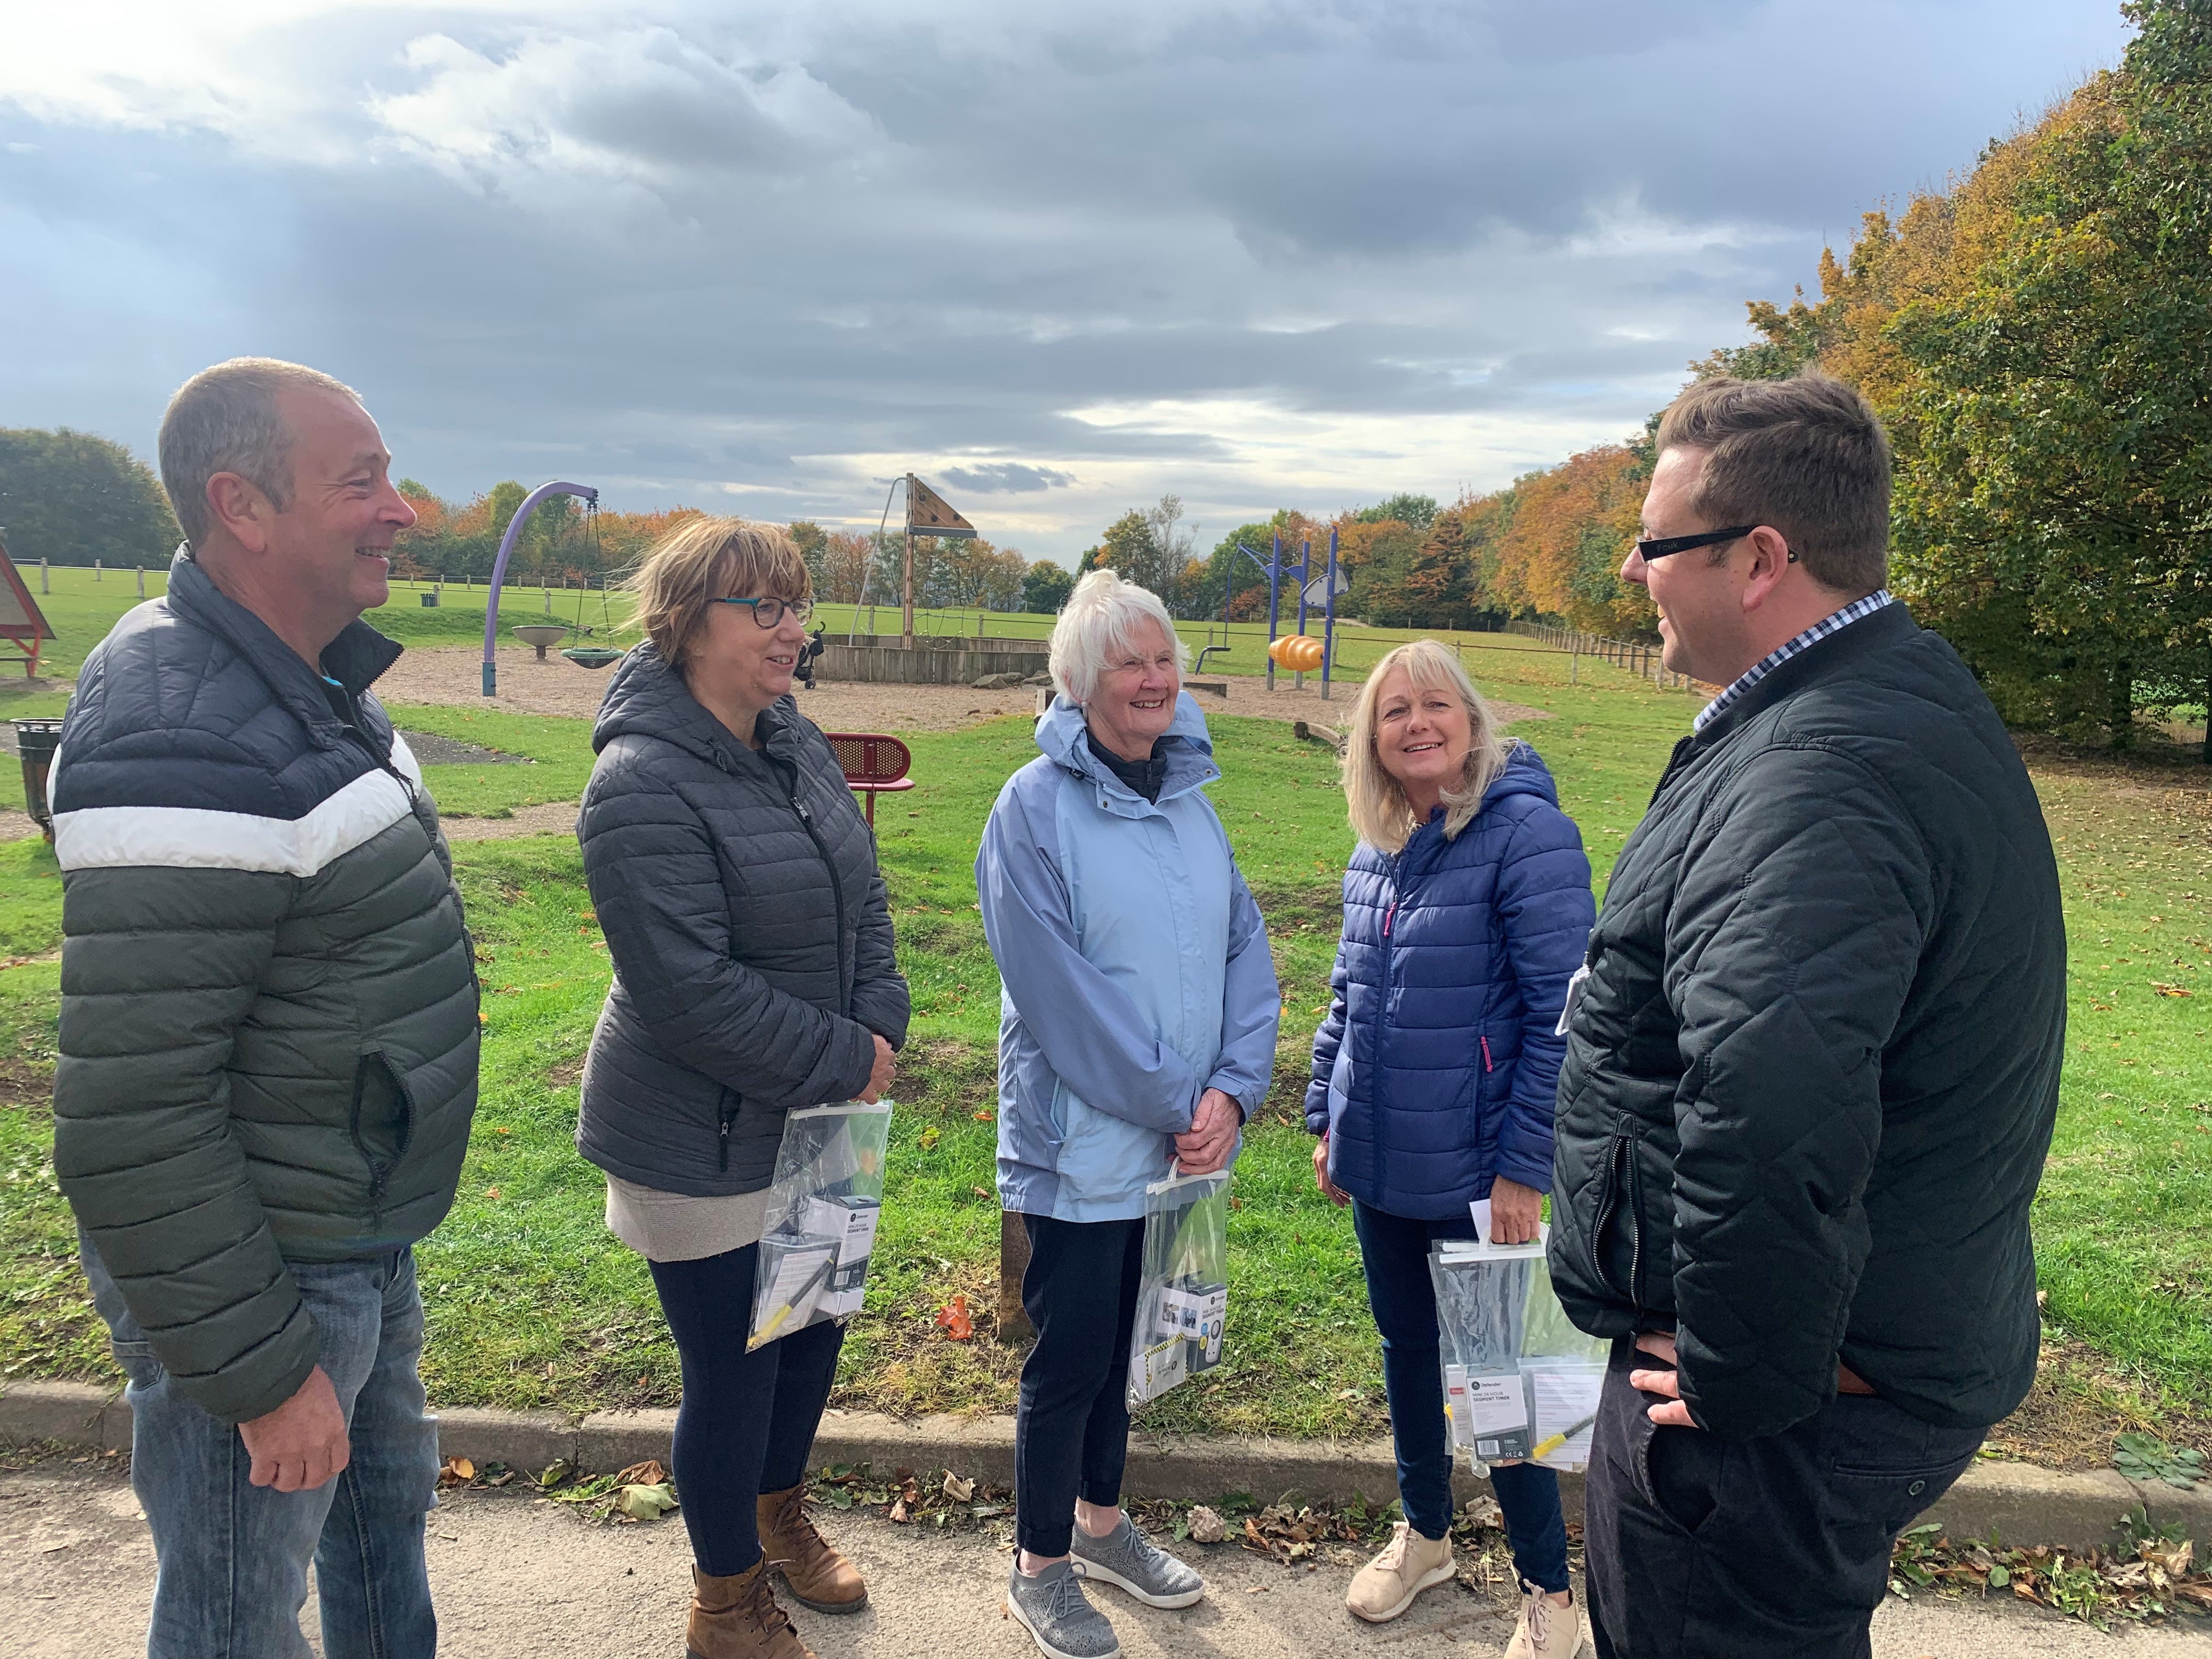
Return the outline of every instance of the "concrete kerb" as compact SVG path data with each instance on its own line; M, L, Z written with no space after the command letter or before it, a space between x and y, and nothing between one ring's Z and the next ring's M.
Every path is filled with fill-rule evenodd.
M2131 1481L2111 1469L2070 1474L2016 1463L1978 1462L1927 1516L1954 1537L2081 1549L2110 1543L2119 1516L2140 1504L2154 1526L2178 1523L2202 1545L2212 1544L2212 1492ZM1305 1442L1260 1437L1136 1436L1131 1443L1126 1484L1132 1497L1202 1502L1239 1492L1259 1501L1386 1501L1396 1492L1395 1467L1389 1442ZM668 1409L600 1412L574 1421L559 1414L452 1407L439 1411L441 1452L534 1472L562 1459L580 1470L606 1474L648 1459L669 1460L675 1413ZM1013 1482L1013 1419L930 1416L911 1423L876 1413L826 1413L815 1447L817 1466L866 1464L885 1476L903 1467L927 1473L942 1468L1003 1487ZM129 1449L131 1413L116 1390L80 1383L14 1382L0 1396L0 1444L51 1443L106 1450ZM1583 1502L1580 1476L1562 1476L1562 1502L1571 1519L1579 1517ZM1455 1484L1462 1502L1485 1488L1463 1474Z

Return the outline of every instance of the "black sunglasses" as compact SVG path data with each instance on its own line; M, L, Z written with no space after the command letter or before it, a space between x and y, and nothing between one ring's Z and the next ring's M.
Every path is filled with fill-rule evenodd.
M1638 540L1633 543L1634 549L1646 563L1684 551L1738 539L1749 534L1759 526L1754 524L1669 538ZM1788 550L1790 562L1798 562L1798 556L1794 550Z

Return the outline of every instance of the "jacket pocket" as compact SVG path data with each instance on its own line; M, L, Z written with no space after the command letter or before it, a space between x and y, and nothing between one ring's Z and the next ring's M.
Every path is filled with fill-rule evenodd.
M1589 1231L1589 1250L1593 1269L1606 1289L1627 1300L1640 1316L1647 1305L1643 1294L1644 1251L1641 1180L1638 1164L1638 1137L1632 1131L1617 1126L1607 1144Z
M380 1207L388 1176L405 1154L414 1125L414 1103L404 1080L380 1050L370 1050L361 1056L357 1064L349 1126L349 1137L368 1168L370 1203Z

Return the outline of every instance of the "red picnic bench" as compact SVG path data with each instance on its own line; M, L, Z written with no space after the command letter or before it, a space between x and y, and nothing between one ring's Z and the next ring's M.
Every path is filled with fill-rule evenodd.
M842 769L848 787L865 796L866 820L872 826L875 796L879 793L904 792L915 787L908 775L911 765L911 753L902 741L881 734L824 733Z

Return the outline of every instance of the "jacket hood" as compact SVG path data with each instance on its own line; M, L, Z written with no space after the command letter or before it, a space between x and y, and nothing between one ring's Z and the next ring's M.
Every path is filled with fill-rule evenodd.
M1513 794L1531 794L1554 808L1559 804L1555 782L1541 758L1531 745L1516 739L1508 739L1506 764L1485 791L1481 806L1486 810Z
M727 770L740 752L751 750L693 696L681 673L670 667L649 641L630 650L615 671L595 723L592 742L596 754L618 736L640 735L668 743ZM762 732L769 754L794 759L798 738L796 701L787 694L763 713Z
M1220 776L1202 713L1188 690L1178 693L1174 720L1155 750L1167 763L1161 799L1207 784ZM1087 723L1082 708L1060 695L1036 727L1036 742L1046 757L1065 769L1103 784L1109 792L1136 800L1140 799L1091 754L1085 738Z
M1487 813L1514 796L1528 795L1556 810L1559 805L1555 782L1534 748L1516 739L1509 739L1505 765L1486 789L1478 812L1461 828L1457 840L1464 840ZM1418 826L1397 856L1409 872L1426 872L1452 843L1445 836L1446 816L1439 807L1427 822Z

